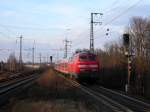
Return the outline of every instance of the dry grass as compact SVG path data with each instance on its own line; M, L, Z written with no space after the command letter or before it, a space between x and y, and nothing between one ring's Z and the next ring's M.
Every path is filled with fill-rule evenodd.
M61 78L56 75L56 72L50 69L50 70L43 74L43 75L37 82L39 85L52 88L54 87L61 88L67 87L70 85L68 83Z
M11 112L93 112L97 111L93 108L94 104L87 96L76 88L72 87L72 86L61 78L56 76L55 72L53 70L49 70L40 77L37 81L37 83L36 83L26 90L20 95L16 98L18 100L14 100L9 108L10 108Z
M89 112L92 110L88 110L82 102L77 102L62 100L57 100L52 102L44 101L33 102L25 101L21 101L16 104L15 105L12 109L12 112Z

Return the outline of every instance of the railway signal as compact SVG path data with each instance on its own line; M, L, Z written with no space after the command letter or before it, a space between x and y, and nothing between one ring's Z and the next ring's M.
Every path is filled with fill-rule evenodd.
M129 34L123 34L123 42L124 46L129 47L130 39L129 38Z
M50 62L52 65L53 56L50 56Z
M130 90L130 81L132 66L131 67L132 63L131 59L132 55L130 53L130 49L129 51L130 45L130 35L126 33L127 34L123 34L123 43L125 51L125 55L127 58L127 72L128 70L127 84L125 86L126 93L127 92L131 91Z

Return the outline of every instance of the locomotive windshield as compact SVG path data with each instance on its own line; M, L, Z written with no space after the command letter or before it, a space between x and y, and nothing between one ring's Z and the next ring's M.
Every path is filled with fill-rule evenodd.
M89 58L85 55L80 55L79 57L80 61L87 61L88 59Z
M80 55L79 57L80 61L96 61L96 56L94 55Z
M96 56L94 55L89 55L88 57L90 61L96 61Z

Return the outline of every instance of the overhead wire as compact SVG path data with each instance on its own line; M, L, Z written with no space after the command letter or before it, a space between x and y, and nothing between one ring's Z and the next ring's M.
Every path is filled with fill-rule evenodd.
M8 31L11 31L9 30L11 28L15 29L24 30L29 30L40 31L38 30L42 31L40 30L45 31L49 31L51 29L64 29L62 28L56 28L58 27L54 28L49 27L45 28L39 27L25 26L9 25L4 25L0 24L0 26L4 26L2 27L7 28L7 32ZM8 26L9 28L8 30Z
M129 11L133 8L142 0L138 0L136 3L127 8L126 10L123 11L124 11L117 15L118 15L112 18L110 21L106 22L107 23L102 26L104 30L105 26L107 26L109 24L113 22L123 15ZM38 28L35 29L33 27L31 28L31 27L28 27L29 29L37 30L38 29L38 30L42 30L42 29L38 29ZM8 26L3 26L3 25L0 25L1 26L4 27L8 31L10 32L10 30L7 28ZM20 27L21 28L23 29L27 28L27 27ZM81 41L79 41L78 45L81 44ZM116 0L114 3L116 2L117 3L118 0ZM45 29L43 29L44 31ZM14 27L15 28L15 27ZM16 28L17 28L17 27ZM19 27L18 27L19 28ZM87 38L88 39L88 38ZM96 38L95 38L96 39ZM79 40L79 39L78 39ZM83 39L82 39L83 40ZM84 40L85 41L85 40Z
M107 19L109 15L108 14L110 12L112 12L112 10L116 9L120 6L120 2L119 1L121 0L116 0L108 7L112 7L111 8L107 8L105 12L103 13L108 13L106 14L108 15L105 14L106 18ZM84 38L80 38L79 40L78 38L78 43L81 43L82 40L83 42ZM124 0L123 2L125 2ZM88 39L87 37L86 39ZM121 2L122 4L122 1ZM128 5L128 4L127 3L127 5ZM119 6L118 7L118 5L119 5Z
M111 23L118 19L119 18L123 15L128 12L133 8L140 2L143 0L138 0L137 2L131 5L126 9L122 12L116 16L112 18L112 19L102 26L101 30L103 30L105 27L106 26ZM80 40L78 44L81 44ZM95 30L95 32L96 32L96 31ZM96 39L96 38L95 37L95 39Z
M123 15L130 11L130 10L136 6L138 6L136 5L142 1L143 0L138 0L138 1L130 6L125 10L118 15L116 16L105 24L106 25L107 25L111 23L119 18Z
M115 0L109 7L113 6L115 4L116 7L116 3L117 5L119 0ZM84 38L75 39L79 42L76 43L81 43L81 41L84 41ZM112 10L110 8L108 9L104 12L108 12L108 10ZM88 39L87 37L86 39Z
M122 16L128 12L133 8L140 2L143 0L139 0L137 1L133 4L131 5L126 9L114 17L103 25L102 24L101 30L104 30L105 27L111 23L115 21ZM94 32L100 31L98 30ZM96 38L95 37L95 39L96 39Z
M120 2L120 0L116 0L108 7L110 8L105 9L105 12L103 13L108 13L117 8L118 8L118 6ZM122 2L122 1L121 0L121 2Z
M2 24L0 24L0 27L4 28L6 31L16 36L16 34L11 30L9 29L11 28L7 28L9 27Z
M8 38L9 40L10 38L10 36L2 32L0 32L1 35Z

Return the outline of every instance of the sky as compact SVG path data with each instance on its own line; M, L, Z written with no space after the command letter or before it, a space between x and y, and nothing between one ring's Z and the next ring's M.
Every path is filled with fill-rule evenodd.
M94 21L98 21L102 22L102 25L94 25L95 48L99 48L103 49L105 44L108 43L117 42L120 38L125 29L129 24L131 18L135 16L149 17L150 7L150 1L148 0L103 0L0 0L0 60L4 60L6 61L10 53L14 52L18 59L19 49L19 36L22 35L23 37L23 57L24 61L31 61L32 57L32 50L31 50L34 45L35 49L35 56L37 63L39 60L39 55L41 52L44 62L51 55L58 59L63 57L64 42L62 41L66 38L71 41L69 49L69 56L75 49L82 48L89 48L90 26L90 16L91 12L103 13L103 16L94 16ZM107 27L110 31L108 36L104 35L107 33Z

